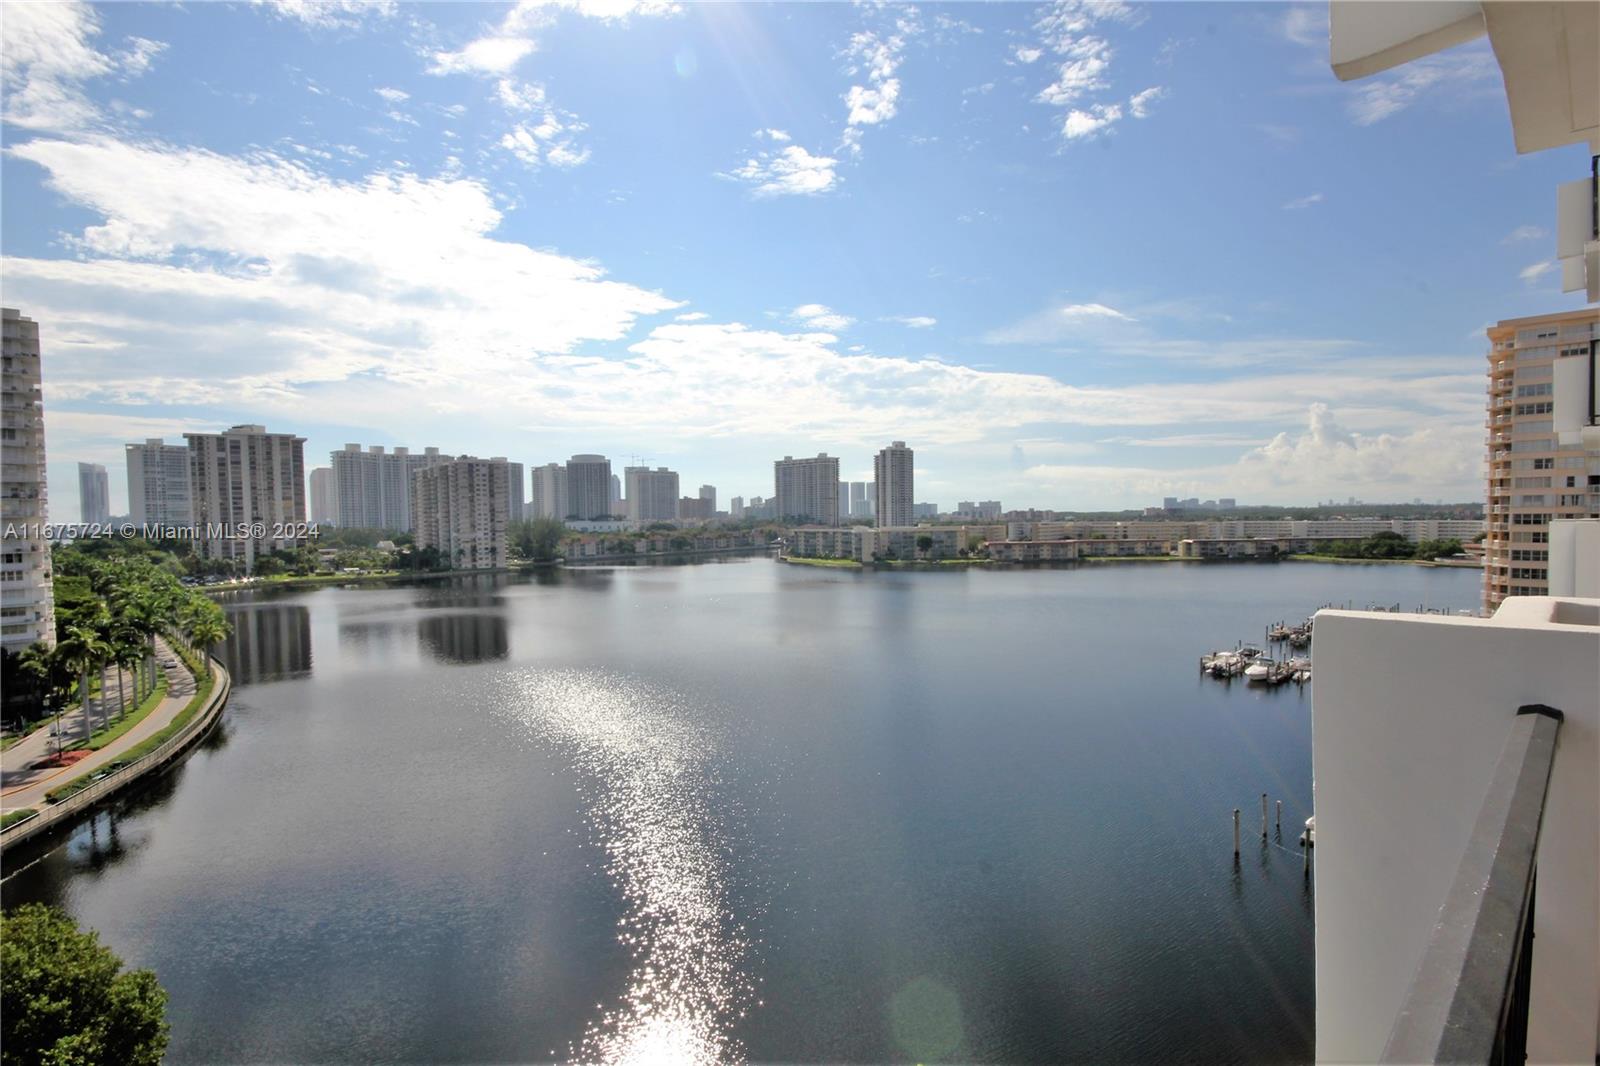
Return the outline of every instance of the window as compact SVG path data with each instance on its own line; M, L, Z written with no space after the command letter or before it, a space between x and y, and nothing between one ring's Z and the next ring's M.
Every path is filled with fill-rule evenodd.
M1513 488L1550 488L1552 479L1548 477L1531 477L1518 477L1513 480Z
M1548 500L1546 494L1526 494L1517 496L1516 503L1520 506L1542 506L1547 504Z
M1553 403L1548 401L1543 402L1521 403L1515 405L1514 414L1518 416L1548 414L1553 412ZM1542 387L1548 392L1550 386L1546 385ZM1531 388L1536 386L1528 386Z
M1515 394L1518 397L1547 396L1552 394L1553 383L1548 382L1520 385L1516 387Z

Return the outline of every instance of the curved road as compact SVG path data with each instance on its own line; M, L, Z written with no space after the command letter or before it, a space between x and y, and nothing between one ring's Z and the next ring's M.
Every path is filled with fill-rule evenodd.
M34 762L48 754L53 747L47 726L40 728L0 755L0 811L45 807L45 794L82 774L115 761L125 752L165 728L188 703L196 690L195 679L163 639L157 638L157 660L176 664L163 667L168 683L167 696L144 719L114 742L67 767L34 769L27 768ZM79 711L61 717L63 730L70 729L79 717Z

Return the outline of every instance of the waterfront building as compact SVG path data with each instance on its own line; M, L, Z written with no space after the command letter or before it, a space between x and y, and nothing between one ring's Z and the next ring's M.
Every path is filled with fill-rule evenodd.
M557 463L548 463L533 468L531 472L531 492L527 510L527 517L538 519L544 518L562 520L570 515L567 474L567 466Z
M776 508L774 516L781 520L831 526L838 525L839 460L823 453L814 458L796 459L789 456L774 462Z
M415 541L417 549L435 548L448 566L460 569L496 569L508 566L511 477L510 464L502 456L488 459L466 456L421 468L412 475L412 513L416 516Z
M234 561L251 573L256 557L268 551L298 547L295 525L306 522L306 481L303 452L305 438L283 433L269 433L264 426L245 424L217 434L185 433L189 455L193 520L198 528L197 548L208 558Z
M717 490L715 486L703 483L698 490L698 496L701 500L706 501L706 517L713 517L717 511Z
M664 467L653 469L640 466L631 466L624 469L626 515L631 522L646 523L661 521L675 521L678 517L680 475Z
M509 514L512 519L521 519L525 513L527 494L526 490L527 482L526 469L522 463L507 461L509 494L508 498Z
M80 462L77 465L79 486L80 520L83 524L104 526L110 519L108 474L105 465Z
M609 460L604 456L596 454L575 454L566 463L569 517L585 520L607 520L618 512L615 507L620 492L612 474Z
M844 515L853 518L870 517L871 513L869 503L871 496L868 482L849 482L849 506Z
M678 502L678 520L704 521L713 517L712 500L696 495L695 497L682 497Z
M744 517L745 511L745 499L741 496L733 496L730 501L730 517L737 519Z
M192 522L192 505L189 482L188 448L181 444L166 444L162 438L150 438L141 443L130 443L125 446L130 521L139 527L147 524L185 526Z
M874 468L876 490L875 521L877 525L885 527L909 526L914 524L914 452L901 441L895 441L889 446L879 451L875 457Z
M334 473L332 467L320 467L310 470L308 504L310 521L317 525L337 526L338 510L338 496Z
M434 447L425 448L422 453L413 453L403 446L388 452L381 446L371 446L363 450L359 444L347 443L342 450L329 453L338 503L336 525L347 528L372 528L410 532L413 527L410 496L411 477L416 471L452 459Z
M1600 516L1600 428L1595 418L1596 338L1600 336L1600 309L1590 309L1502 321L1489 328L1488 457L1488 497L1484 600L1491 611L1508 596L1548 594L1549 522Z
M800 557L850 559L860 562L887 561L938 560L958 557L973 539L982 539L982 532L968 526L902 527L857 526L844 527L802 526L786 532L787 554ZM930 543L926 549L920 546L924 537Z
M54 645L55 633L50 547L42 526L48 522L45 431L42 404L40 335L36 321L7 307L0 314L3 319L3 372L0 376L0 500L3 535L0 539L0 649L15 653L36 642Z

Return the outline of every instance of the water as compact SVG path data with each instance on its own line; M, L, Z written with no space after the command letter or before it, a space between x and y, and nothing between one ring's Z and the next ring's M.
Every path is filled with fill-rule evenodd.
M171 994L171 1062L850 1061L1307 1061L1313 1045L1312 907L1294 840L1310 804L1310 693L1200 679L1197 656L1335 600L1469 609L1478 602L1478 572L1396 566L1123 564L1060 570L865 574L748 560L691 566L598 570L239 597L227 607L238 634L221 653L238 683L220 731L176 773L4 882L4 904L39 899L63 905L134 965L153 967ZM1255 842L1260 792L1284 799L1284 842ZM1229 811L1244 808L1246 853L1234 868Z

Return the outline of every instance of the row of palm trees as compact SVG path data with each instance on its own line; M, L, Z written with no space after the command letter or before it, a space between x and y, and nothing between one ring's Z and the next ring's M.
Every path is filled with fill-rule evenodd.
M39 681L59 710L75 682L86 741L92 734L89 693L91 676L99 674L101 707L108 703L108 670L119 670L115 685L118 719L149 696L159 683L155 641L158 636L183 642L202 656L208 677L211 670L210 649L231 632L220 606L202 593L182 586L174 575L144 557L75 559L76 575L58 572L56 576L86 576L93 595L58 607L56 645L52 648L37 643L24 651L19 665ZM132 678L132 700L128 700L119 672L126 671Z

